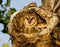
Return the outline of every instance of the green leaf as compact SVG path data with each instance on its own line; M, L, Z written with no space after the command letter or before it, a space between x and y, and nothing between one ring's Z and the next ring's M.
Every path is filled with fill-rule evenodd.
M0 15L2 12L2 10L0 10Z
M10 17L11 13L11 12L8 11L6 15L6 17Z
M10 8L11 15L12 14L17 10L14 8Z
M6 4L4 5L6 6L10 6L10 1L12 0L7 0Z
M10 17L10 15L14 13L16 10L17 9L11 8L10 9L7 13L6 16L9 17Z
M0 15L0 20L3 19L3 15Z
M5 15L3 14L7 11L5 10L0 10L0 15Z
M4 22L1 18L0 23L4 24Z
M2 24L4 25L4 29L1 31L4 33L8 33L7 24L6 23Z
M8 31L9 30L5 29L1 31L4 33L8 33Z
M7 18L3 21L7 24L8 24L10 19L8 18Z
M0 4L2 4L2 0L0 0Z

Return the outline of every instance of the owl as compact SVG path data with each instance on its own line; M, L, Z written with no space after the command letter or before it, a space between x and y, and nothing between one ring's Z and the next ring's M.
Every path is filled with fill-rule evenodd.
M38 7L34 7L33 8L31 7L31 9L29 8L28 9L23 9L22 11L18 11L14 13L11 17L9 24L8 25L9 34L10 34L10 36L13 36L11 37L12 38L12 42L14 44L15 40L18 44L21 45L21 47L24 45L26 46L25 44L27 43L28 44L29 43L30 44L31 43L31 44L33 43L37 45L39 45L37 47L40 47L40 44L44 43L44 46L46 43L44 43L46 41L46 38L47 40L50 40L50 38L49 39L47 39L47 35L45 36L45 34L47 34L48 33L49 34L58 23L58 17L55 14L54 15L51 15L51 13L41 8L38 8ZM38 44L36 43L38 39L39 42ZM42 42L42 40L45 40ZM48 36L49 38L50 36ZM18 47L20 47L19 45ZM49 43L50 44L50 42ZM15 43L15 44L17 44ZM56 21L57 21L57 22ZM42 37L41 37L42 36ZM42 42L42 43L41 42ZM16 46L17 47L17 46Z
M35 27L35 26L37 23L37 19L35 14L28 14L28 13L24 15L24 21L25 27L30 28Z
M27 30L28 28L28 32L30 32L33 27L34 29L37 24L37 19L35 13L30 13L32 14L26 13L28 14L24 14L23 18L24 16L24 25Z

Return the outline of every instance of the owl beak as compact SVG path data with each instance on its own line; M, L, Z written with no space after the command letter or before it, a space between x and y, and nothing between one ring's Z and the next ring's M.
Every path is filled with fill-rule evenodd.
M31 20L29 20L28 22L30 25L31 21Z

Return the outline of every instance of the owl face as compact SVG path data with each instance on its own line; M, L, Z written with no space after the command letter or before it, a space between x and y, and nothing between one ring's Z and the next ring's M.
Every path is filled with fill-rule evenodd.
M35 24L37 20L35 15L33 14L27 14L29 15L25 15L24 18L24 23L29 26L34 25Z

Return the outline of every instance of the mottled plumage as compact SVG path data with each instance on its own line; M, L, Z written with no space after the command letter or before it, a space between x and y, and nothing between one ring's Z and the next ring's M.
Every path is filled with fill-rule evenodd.
M22 10L16 12L11 16L10 21L8 25L8 27L9 33L11 37L12 43L13 44L12 47L33 47L34 44L34 47L48 47L52 47L51 42L51 35L50 35L55 26L58 24L59 20L59 19L55 13L52 14L52 13L47 10L46 10L41 7L40 8L38 7L34 7L36 6L32 7L28 6L27 9L25 8ZM30 8L29 9L29 7L30 7ZM46 42L46 43L45 44L45 42ZM47 45L47 43L48 43L48 44ZM27 45L28 44L30 45ZM32 44L33 44L33 45L32 46ZM47 46L45 46L45 45L46 45Z

